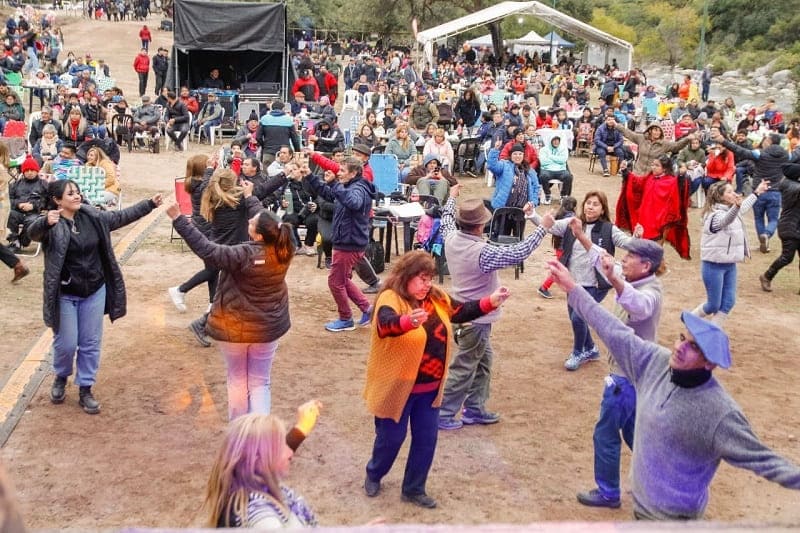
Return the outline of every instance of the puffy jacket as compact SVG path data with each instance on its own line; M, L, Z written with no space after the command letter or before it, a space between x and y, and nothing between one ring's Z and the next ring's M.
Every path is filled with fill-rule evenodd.
M567 162L569 155L568 149L566 145L562 143L556 148L552 146L543 147L539 152L540 170L555 171L564 171L567 167Z
M605 123L597 128L594 141L597 146L607 150L612 150L618 147L621 147L623 143L623 137L619 132L612 128L608 128Z
M331 240L334 249L346 251L364 251L369 241L370 223L369 218L372 200L377 197L374 185L359 174L346 184L342 184L337 181L327 184L320 177L310 174L304 178L304 183L314 196L319 195L329 201L335 201Z
M248 229L248 220L257 214L262 210L262 206L257 197L253 195L246 198L240 198L239 204L235 207L230 207L224 204L215 210L213 219L210 223L211 227L209 238L216 243L228 245L235 245L249 240Z
M225 246L211 242L184 217L178 217L173 223L175 230L182 236L189 247L210 266L220 269L219 283L206 326L207 334L218 341L238 343L265 343L277 340L290 329L288 289L285 279L290 263L279 263L274 245L251 241L233 246Z
M340 165L334 161L316 152L311 154L310 159L324 171L330 170L337 175L340 169ZM365 179L370 182L374 182L374 173L368 162L363 165L362 173L364 178Z
M786 177L777 185L777 189L781 192L782 202L782 209L777 228L778 234L781 239L800 239L800 164L790 164L782 166Z
M277 153L281 146L287 145L293 147L294 151L299 151L301 148L299 139L296 132L293 119L282 111L271 111L263 116L260 121L260 130L259 137L264 153L273 154Z
M344 148L344 136L338 127L333 127L328 120L323 119L316 125L314 134L317 138L315 145L315 149L322 152L332 152L335 148ZM321 129L323 124L327 125L328 129L324 131Z
M145 54L137 54L134 59L133 66L134 70L138 73L148 73L150 68L150 61L149 57Z
M495 209L505 206L511 191L515 176L515 165L511 161L499 159L499 152L496 148L489 151L487 162L488 169L495 175L495 191L491 201L491 206ZM539 203L539 196L540 186L537 174L535 170L529 169L526 176L528 181L528 199L536 207Z
M788 163L797 161L800 157L800 149L797 149L790 154L780 146L776 144L772 144L764 149L749 150L729 141L724 141L723 145L730 150L737 156L744 160L750 160L754 161L754 177L752 185L755 190L762 179L768 180L772 186L780 181L783 174L782 166Z
M536 148L531 143L526 141L524 143L524 160L528 163L531 168L535 169L540 166L540 160ZM513 139L504 145L500 153L500 159L506 160L510 159L512 148L518 143Z
M152 200L145 200L123 210L115 211L101 211L87 205L82 205L80 209L82 214L88 215L94 224L100 239L100 255L106 287L106 298L104 314L108 314L111 322L126 315L126 293L122 274L116 259L111 241L110 232L127 225L147 215L156 207ZM27 232L31 240L42 242L45 255L43 306L44 323L56 333L59 329L59 296L62 270L70 241L70 224L63 218L53 226L48 225L46 214L33 221Z
M396 138L392 138L387 145L384 152L386 154L392 154L398 157L398 164L406 164L412 156L416 156L417 152L415 144L409 140L407 142L407 147L404 149L400 143Z

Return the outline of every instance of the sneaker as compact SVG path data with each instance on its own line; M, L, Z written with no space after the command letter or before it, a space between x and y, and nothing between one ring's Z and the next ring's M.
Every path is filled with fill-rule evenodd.
M79 394L79 404L87 414L98 414L100 411L100 405L93 395L90 386L81 386Z
M440 417L438 423L438 428L441 430L455 430L459 429L463 427L463 422L454 418L448 418Z
M168 293L173 303L179 312L184 313L187 309L185 302L185 293L181 292L178 286L168 288Z
M617 509L621 506L620 498L612 499L605 497L597 488L586 492L581 492L577 494L577 498L578 502L584 505L592 507L601 507Z
M610 174L608 170L604 170L602 174L604 178L605 177L609 177L610 175Z
M382 283L379 279L377 282L372 285L370 285L361 291L365 294L377 294L380 290Z
M564 366L566 370L573 371L577 370L585 361L583 353L578 353L572 352L565 361Z
M553 297L552 293L547 289L543 288L545 287L540 286L537 291L540 296L547 299L552 299Z
M766 292L772 292L771 285L771 280L770 280L763 274L759 276L759 280L761 285L762 290Z
M355 330L355 325L353 319L344 320L342 319L339 319L326 323L324 327L328 331L334 332L347 331L351 331Z
M211 342L205 332L205 328L202 319L198 319L191 322L188 328L191 330L199 344L204 347L211 347Z
M56 376L51 387L50 397L52 404L60 404L64 402L66 394L65 390L67 382L67 378L65 377Z
M501 418L499 414L490 412L481 412L465 408L462 412L461 422L465 425L488 425L498 423Z
M759 249L761 253L768 253L769 251L769 236L766 234L762 234L758 236L759 240Z
M313 247L304 245L302 246L296 250L296 255L316 256L316 251Z
M595 346L591 349L586 351L582 354L586 362L599 360L600 356L600 350Z
M364 486L365 492L368 497L373 497L377 496L380 490L381 486L380 481L373 481L366 477L365 479Z
M325 269L331 269L332 267L332 259L330 258L325 258L324 263Z
M362 317L357 324L358 327L368 327L371 323L371 316L374 307L370 306L367 311L362 313Z

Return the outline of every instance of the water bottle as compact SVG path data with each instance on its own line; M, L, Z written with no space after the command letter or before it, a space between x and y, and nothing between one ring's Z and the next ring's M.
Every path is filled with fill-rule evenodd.
M292 192L289 186L287 185L284 192L283 198L287 202L287 206L285 209L285 213L289 215L293 214L293 197Z

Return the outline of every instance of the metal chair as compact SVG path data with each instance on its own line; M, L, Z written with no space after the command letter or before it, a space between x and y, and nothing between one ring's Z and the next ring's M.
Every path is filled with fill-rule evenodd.
M489 232L489 242L500 245L509 245L521 242L523 238L526 220L524 210L514 207L502 207L495 210L490 221ZM520 272L524 272L524 261L514 265L515 273L515 280L518 280Z

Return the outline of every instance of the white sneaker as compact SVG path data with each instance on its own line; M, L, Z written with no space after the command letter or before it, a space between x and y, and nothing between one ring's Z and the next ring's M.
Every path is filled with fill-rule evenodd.
M173 303L179 312L183 313L186 312L187 308L185 304L185 293L181 292L177 286L171 287L168 290L169 295Z

